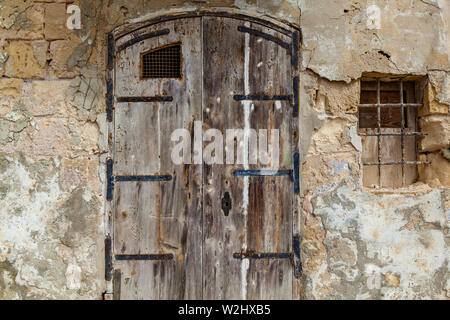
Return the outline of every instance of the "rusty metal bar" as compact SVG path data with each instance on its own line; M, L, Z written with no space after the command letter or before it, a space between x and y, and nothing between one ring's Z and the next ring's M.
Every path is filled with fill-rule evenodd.
M366 166L379 165L377 166L384 165L399 165L403 163L405 165L418 165L425 164L429 164L432 162L426 161L393 161L389 162L367 162L362 164Z
M163 29L163 30L154 31L146 34L141 35L130 40L117 47L117 52L119 52L127 48L128 47L133 45L141 41L151 38L169 34L171 30L167 29Z
M109 33L107 37L107 69L111 72L114 66L114 56L115 46L114 37L112 33Z
M294 33L293 31L292 43L291 47L292 45L291 63L293 68L297 68L298 66L298 52L299 38L299 34L296 30Z
M114 182L113 171L113 160L110 158L108 158L106 162L106 176L107 180L106 195L106 199L109 201L111 201L113 197Z
M122 254L120 255L115 255L115 259L120 261L129 260L173 260L173 254L142 254L130 255Z
M238 31L251 34L255 36L260 37L273 42L285 49L290 49L291 47L289 44L269 34L262 32L258 30L252 29L242 26L238 26Z
M302 265L300 253L300 236L298 235L294 235L293 239L294 263L294 277L296 278L300 278L302 274Z
M206 16L213 16L238 19L245 21L255 22L264 26L272 29L288 36L292 37L292 31L287 28L269 21L255 17L242 14L234 13L223 11L197 10L194 11L186 12L169 14L156 17L136 24L119 32L116 33L116 40L130 33L135 32L150 25L158 23L182 18L186 18ZM299 28L293 25L286 25L291 29L295 30L299 30Z
M403 93L403 80L400 80L400 90L401 118L401 145L402 159L401 163L402 173L402 184L403 188L406 184L405 165L405 131L404 133L405 125L405 116L403 102L404 104Z
M275 95L271 96L267 95L234 95L233 98L234 100L239 101L249 100L252 101L287 101L292 99L294 97L291 95Z
M106 176L107 180L106 193L106 198L109 202L113 199L113 195L114 187L115 182L139 182L146 181L150 182L157 181L168 181L172 180L172 176L168 175L146 175L124 176L119 175L115 176L113 174L113 161L110 157L106 161Z
M403 134L401 133L380 133L382 134L374 133L359 133L360 136L400 136ZM419 132L404 132L404 135L407 136L424 136L428 135L427 133Z
M265 253L247 252L243 252L241 253L235 253L233 254L233 258L238 259L286 259L293 258L295 254L289 253Z
M173 101L173 97L171 96L145 96L139 97L135 96L131 96L129 97L119 97L117 98L117 102L169 102Z
M293 79L293 117L297 117L299 112L299 77L297 76L296 75Z
M380 79L377 79L377 105L376 103L377 111L377 133L381 135L381 110L380 103L381 105L380 92ZM379 186L381 187L381 141L381 136L377 136L377 147L378 153L377 151L378 161L378 176Z
M131 182L150 181L170 181L173 177L169 175L143 175L141 176L114 176L114 181Z
M414 125L415 125L414 129L417 130L421 130L419 125L419 121L418 112L420 110L416 110L416 112L414 115ZM418 150L418 139L414 139L414 152L415 158L413 159L417 160ZM416 176L418 176L418 168L416 165L415 172ZM422 97L422 101L423 103L423 99Z
M111 71L108 71L106 77L106 106L107 120L108 122L112 122L113 118L114 100L113 89L113 76Z
M359 107L366 108L372 108L380 106L381 107L419 107L423 106L423 104L417 103L389 103L381 104L375 103L377 104L359 104Z
M111 272L113 268L112 257L112 243L110 235L105 238L105 280L110 281L111 279Z
M296 152L294 154L294 169L292 175L293 175L294 187L294 192L295 194L299 194L300 190L300 184L299 171L300 163L299 158L299 154L300 153Z
M293 170L234 170L233 172L234 176L281 176L285 175L292 176L293 172Z

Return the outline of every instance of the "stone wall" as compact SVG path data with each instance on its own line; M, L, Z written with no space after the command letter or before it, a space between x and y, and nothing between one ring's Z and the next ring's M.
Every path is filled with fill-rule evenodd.
M300 296L307 299L450 298L449 257L450 172L449 168L450 42L450 4L444 0L363 0L339 1L317 0L220 0L198 1L160 0L103 0L24 0L0 0L0 221L0 299L86 298L100 299L105 289L103 260L104 220L104 165L107 152L105 110L105 82L106 34L122 24L136 22L171 11L219 7L273 18L300 26L302 31L302 49L300 134L302 167L302 193L299 199L304 271ZM430 79L424 93L424 106L420 112L422 130L429 135L420 142L421 159L431 160L431 165L420 167L420 182L402 190L366 190L361 187L361 140L357 133L357 106L359 102L359 78L366 72L421 75ZM79 31L65 28L67 2L81 8L82 27ZM368 28L366 8L374 4L381 9L381 29Z
M0 137L0 207L0 299L90 298L100 299L104 289L102 265L103 235L103 205L102 172L99 160L106 147L102 145L100 132L104 122L104 85L103 72L99 70L95 48L95 27L92 23L96 10L83 9L89 16L82 17L86 26L93 26L74 32L66 28L66 3L62 1L0 1Z
M431 161L431 165L419 166L419 182L405 188L393 190L363 188L361 173L361 138L356 134L357 120L355 113L359 98L359 83L357 79L348 84L328 81L307 70L303 73L302 110L304 124L309 124L312 113L316 118L315 127L308 145L304 147L303 182L301 207L302 245L302 256L304 264L303 291L300 295L308 299L449 299L449 220L450 199L449 162L444 155L449 146L448 128L443 128L449 120L448 114L430 113L421 117L423 131L429 134L421 142L419 159ZM435 100L425 102L425 108Z

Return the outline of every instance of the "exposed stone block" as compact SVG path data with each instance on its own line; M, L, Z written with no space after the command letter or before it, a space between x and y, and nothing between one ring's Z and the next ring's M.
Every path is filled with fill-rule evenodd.
M36 40L43 39L44 13L44 9L42 4L37 3L32 6L21 12L14 18L13 23L9 28L0 29L3 38L9 40L9 39L24 40Z
M433 87L435 95L436 100L440 102L445 104L450 105L450 73L442 70L434 70L428 72L428 76L429 80Z
M419 146L419 150L424 152L437 151L450 146L450 115L435 115L426 117L420 119L421 131L428 134L424 138L420 140Z
M3 76L5 72L6 67L6 63L9 57L9 55L6 51L2 51L1 53L0 51L0 76Z
M102 80L98 76L96 67L92 65L81 70L82 75L77 77L72 81L68 90L68 97L70 104L76 108L78 112L78 119L84 121L95 121L98 113L100 113L103 107L104 98L104 90L102 86Z
M317 102L316 109L327 112L328 113L334 115L355 114L358 109L360 90L360 85L359 81L354 81L350 83L330 81L324 79L320 79L319 84L319 89L316 104Z
M22 79L4 78L0 78L0 118L8 118L12 113L14 106L22 96L24 82Z
M389 287L399 287L400 283L400 278L391 272L387 272L385 275L385 279L386 283Z
M99 136L98 129L96 123L86 123L75 121L71 121L68 126L70 133L71 156L77 157L88 154L92 154L98 152L98 142Z
M307 156L305 164L303 166L303 177L305 185L305 189L306 193L315 194L330 190L342 182L348 183L350 185L356 185L359 181L360 172L359 171L359 160L356 152L348 152L338 154L334 153L326 154L311 154Z
M52 41L50 45L50 55L51 59L50 66L50 76L53 78L73 78L79 74L79 68L76 66L68 65L68 61L77 46L81 43L80 39L74 36L70 36L67 40L60 40Z
M6 143L10 141L10 125L9 121L4 120L0 120L0 144L2 144Z
M12 41L7 48L7 52L9 57L6 63L6 75L10 77L25 78L44 79L46 74L47 53L48 43L44 41L34 41L28 42L16 41Z
M0 144L5 144L17 139L19 134L27 127L31 120L29 113L25 106L18 100L10 100L6 99L7 104L0 109L1 113L0 114L1 118L0 123ZM5 98L0 101L4 102Z
M65 119L38 119L36 122L36 129L33 133L31 151L34 155L47 156L64 155L69 148L70 142L70 137L68 127Z
M436 152L425 155L425 154L420 155L419 158L422 161L430 161L432 164L422 165L418 165L419 180L429 184L434 188L439 187L450 187L450 161L443 157L442 153Z
M426 86L424 90L424 104L422 108L419 108L419 116L424 116L434 114L448 114L449 108L449 106L445 104L441 103L436 99L436 95L435 90L432 84L429 82Z
M350 143L351 140L348 126L348 122L342 119L327 119L324 125L313 135L309 151L316 153L329 153L334 152L353 151L354 147Z
M67 191L71 191L75 188L79 186L86 178L88 169L88 159L84 158L70 159L64 158L61 163L61 173L60 171L61 179L60 184L63 190Z
M19 98L21 96L22 92L22 88L24 81L21 79L1 78L0 79L0 95L11 96L15 98Z
M72 191L79 186L84 183L88 183L94 191L95 190L101 193L101 183L95 178L98 169L98 165L99 161L95 158L85 157L79 157L77 158L63 158L61 162L60 179L60 185L63 190L71 192Z
M0 13L0 28L8 29L12 27L15 23L19 15L24 12L33 5L33 0L23 0L19 1L15 0L4 0L1 2Z
M70 84L70 80L54 80L52 81L34 81L26 87L25 99L25 103L29 105L31 114L35 116L54 115L66 115L68 112L66 105L66 91Z
M49 40L54 40L63 39L67 38L68 32L66 25L66 7L65 3L49 3L51 4L46 4L45 9L45 28L44 32L45 34L45 38Z

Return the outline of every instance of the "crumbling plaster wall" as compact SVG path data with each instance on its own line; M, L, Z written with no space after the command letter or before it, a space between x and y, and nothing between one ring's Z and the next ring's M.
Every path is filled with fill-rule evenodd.
M339 1L328 2L323 12L318 13L321 1L302 8L301 22L303 38L303 67L301 79L301 118L300 129L303 170L301 227L304 270L302 294L305 299L450 299L449 215L450 211L450 165L448 154L450 144L449 117L449 63L448 38L450 34L448 4L443 1L360 1L348 6ZM428 134L419 144L420 159L431 161L430 165L419 167L419 183L403 190L367 190L361 187L361 139L357 134L357 108L359 101L359 77L365 72L399 75L412 74L427 76L429 81L424 90L424 107L419 110L421 129ZM377 4L381 9L381 29L368 29L364 15L368 4Z
M304 274L302 279L301 296L309 299L332 298L450 298L448 217L450 204L448 165L445 153L449 145L449 107L450 4L443 0L358 1L334 0L215 0L207 1L151 0L83 0L67 1L81 7L82 29L68 31L65 0L0 0L0 221L0 298L100 298L104 289L103 261L104 217L104 166L107 150L105 111L105 82L106 34L122 24L135 22L173 10L194 10L200 8L225 8L273 18L300 26L302 30L301 105L300 126L302 169L302 194L299 198ZM427 183L399 192L381 194L362 189L360 155L361 141L356 132L356 109L359 102L359 79L363 72L424 75L429 77L428 107L423 110L421 126L431 134L421 145L424 155L433 165L421 169L421 180ZM368 29L366 8L374 3L381 9L381 29Z

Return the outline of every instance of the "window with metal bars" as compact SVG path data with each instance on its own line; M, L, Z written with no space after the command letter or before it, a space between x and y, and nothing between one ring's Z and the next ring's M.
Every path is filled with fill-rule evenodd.
M418 107L423 106L419 102L421 95L416 82L402 79L376 78L368 78L361 81L360 105L358 110L359 126L358 131L362 138L363 185L367 187L397 188L407 186L417 181L417 165L424 163L417 161L417 140L422 134L419 129L417 119Z
M182 57L181 56L181 43L176 43L162 47L146 52L141 55L141 78L144 79L169 78L181 78L182 73L181 68Z

